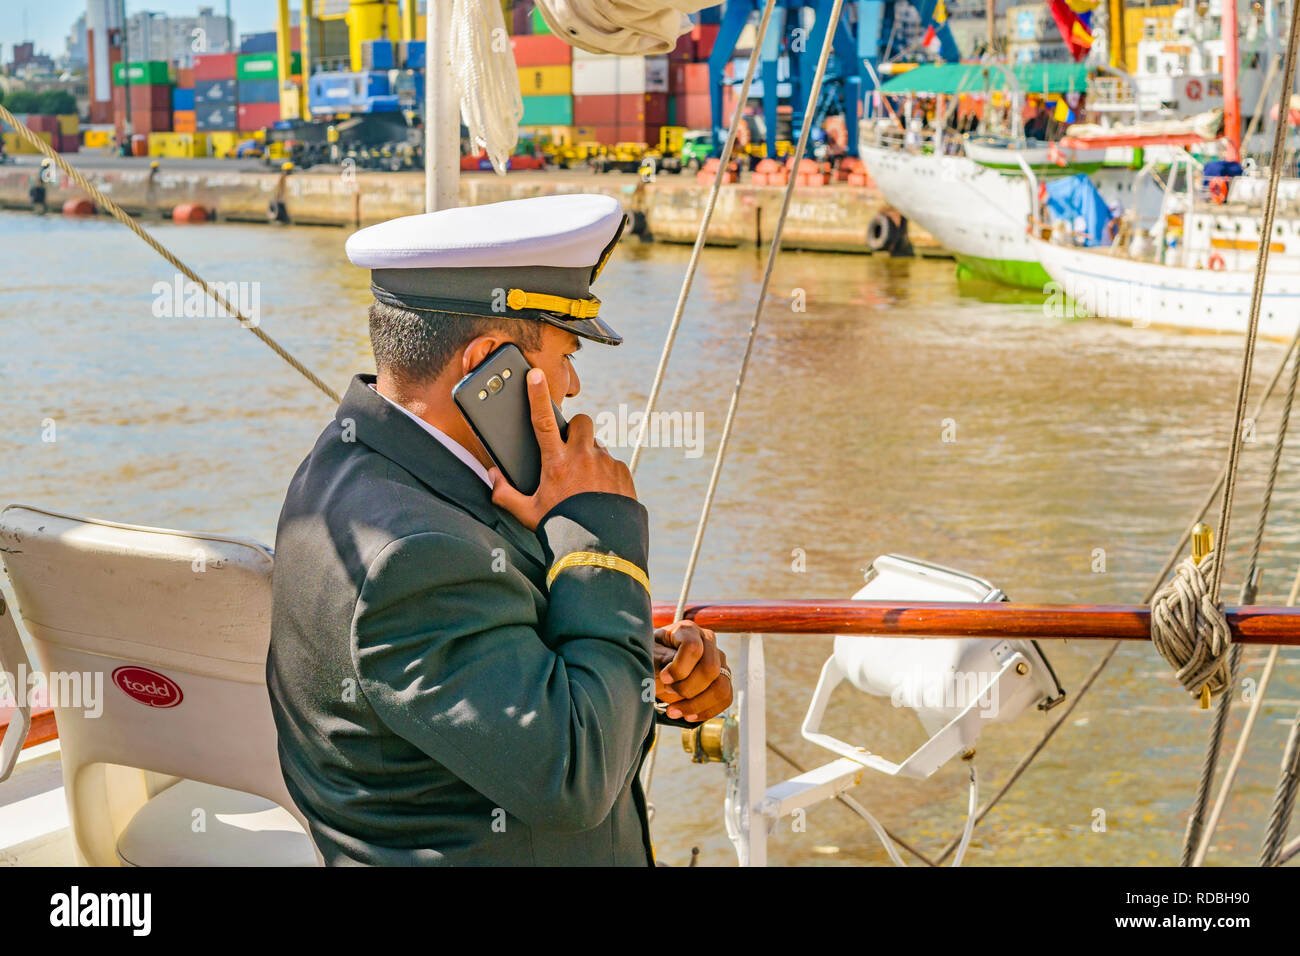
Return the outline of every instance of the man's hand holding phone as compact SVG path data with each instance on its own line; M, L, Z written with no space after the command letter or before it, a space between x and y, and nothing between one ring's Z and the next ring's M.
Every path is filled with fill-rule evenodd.
M556 505L567 498L583 492L605 492L637 498L631 473L625 464L612 456L594 438L594 422L588 415L577 415L567 423L567 439L561 436L544 372L535 367L526 375L531 418L541 455L541 480L534 495L523 495L494 467L488 471L493 483L492 500L519 520L525 527L535 531L541 519Z

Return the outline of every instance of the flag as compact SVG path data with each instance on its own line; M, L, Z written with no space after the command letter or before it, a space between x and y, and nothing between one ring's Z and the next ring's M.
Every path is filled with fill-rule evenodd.
M1065 98L1058 98L1055 102L1053 113L1053 117L1057 122L1069 123L1074 121L1075 117L1074 110L1070 107Z
M944 0L937 0L937 2L931 18L935 24L941 25L946 22L947 16Z
M941 48L941 44L935 28L933 24L927 27L923 37L922 44L925 50L932 55L939 55Z
M1065 0L1049 0L1050 11L1073 58L1077 63L1085 57L1093 42L1093 37L1089 30L1080 20L1078 15Z

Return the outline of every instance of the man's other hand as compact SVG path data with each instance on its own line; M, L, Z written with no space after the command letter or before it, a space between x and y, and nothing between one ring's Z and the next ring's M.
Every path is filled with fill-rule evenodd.
M656 697L669 705L667 715L674 719L681 717L693 722L707 720L723 712L731 704L733 691L730 677L721 671L726 665L725 654L718 648L715 633L686 619L655 630L654 662L656 675Z

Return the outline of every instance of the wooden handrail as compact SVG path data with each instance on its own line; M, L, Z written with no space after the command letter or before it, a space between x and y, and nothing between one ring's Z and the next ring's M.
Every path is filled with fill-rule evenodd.
M701 601L687 605L685 617L718 633L809 634L849 634L904 637L955 637L1149 641L1150 609L1141 605L1048 605L997 603L884 602L847 600ZM1300 646L1300 607L1248 606L1224 608L1235 643ZM33 709L31 728L24 748L57 738L52 708ZM670 623L675 607L671 602L653 604L654 626ZM8 725L7 717L0 720L0 736Z
M771 634L848 634L908 637L966 637L1040 639L1150 640L1150 609L1143 605L1047 605L1000 603L887 602L883 601L829 600L759 601L697 602L686 605L685 616L705 628L724 633L749 632ZM1241 644L1300 645L1300 607L1249 606L1224 608L1233 640ZM672 620L674 604L655 603L654 624L661 627Z

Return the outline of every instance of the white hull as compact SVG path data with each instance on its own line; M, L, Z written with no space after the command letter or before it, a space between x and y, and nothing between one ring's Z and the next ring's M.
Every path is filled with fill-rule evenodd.
M1247 327L1254 275L1252 270L1221 271L1170 266L1124 258L1101 251L1066 246L1030 239L1041 264L1059 287L1048 290L1050 296L1068 296L1079 310L1096 317L1131 322L1136 326L1152 325L1220 332L1244 333ZM1258 334L1269 338L1289 340L1300 325L1300 273L1280 272L1266 277Z

